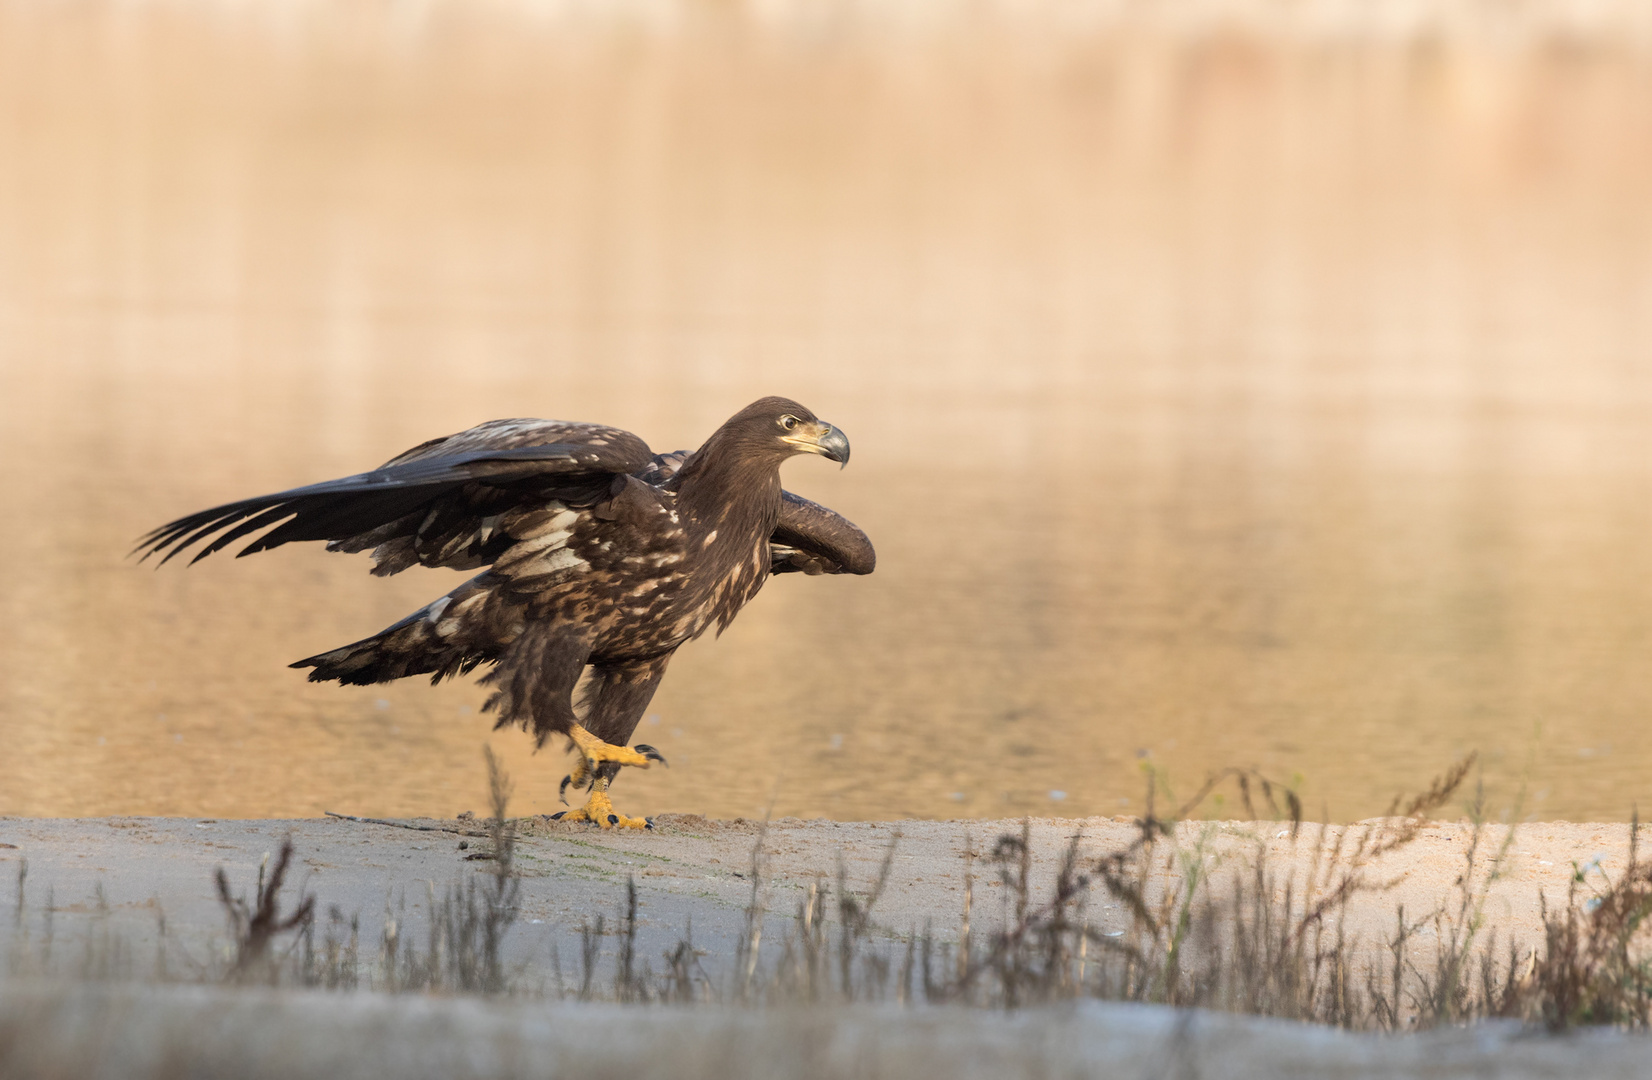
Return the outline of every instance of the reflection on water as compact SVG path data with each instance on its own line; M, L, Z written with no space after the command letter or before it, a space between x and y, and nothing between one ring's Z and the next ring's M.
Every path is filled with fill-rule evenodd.
M880 547L873 578L775 580L726 635L682 651L638 737L661 747L673 768L623 778L624 809L861 816L1110 813L1140 805L1145 760L1183 789L1226 763L1301 777L1309 807L1358 818L1473 747L1486 754L1492 802L1552 816L1619 818L1652 795L1652 428L1652 64L1603 45L1185 36L1114 28L748 19L689 4L656 21L487 6L0 7L0 731L7 747L0 813L445 814L481 806L481 743L507 755L523 810L552 810L563 763L513 732L490 735L474 684L312 687L285 663L376 630L450 586L452 575L417 570L386 582L313 546L156 572L121 561L137 534L186 510L362 469L420 440L496 416L533 415L614 422L667 449L693 445L736 408L767 392L795 395L854 439L852 468L790 463L787 484L861 522Z

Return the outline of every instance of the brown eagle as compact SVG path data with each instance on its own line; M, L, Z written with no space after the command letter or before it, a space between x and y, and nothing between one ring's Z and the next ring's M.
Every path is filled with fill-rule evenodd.
M498 727L520 725L542 744L554 733L567 735L579 755L562 788L590 785L587 805L554 816L612 827L647 828L652 822L616 814L606 791L621 767L665 760L651 746L626 747L675 650L715 625L720 633L773 573L871 573L876 555L866 535L841 515L781 489L778 466L790 456L811 452L846 465L851 451L844 434L792 400L769 396L729 418L697 451L655 455L638 436L608 426L532 419L496 420L419 445L371 472L220 506L178 519L144 536L136 551L168 560L217 532L193 562L261 529L274 526L239 552L239 557L294 541L324 540L331 551L373 551L373 574L390 575L414 565L483 570L457 588L372 637L296 662L314 680L366 685L426 673L435 681L485 665Z

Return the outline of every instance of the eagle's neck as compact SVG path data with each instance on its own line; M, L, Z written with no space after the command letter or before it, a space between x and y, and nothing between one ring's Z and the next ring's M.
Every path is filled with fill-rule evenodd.
M759 591L770 573L769 539L778 523L782 494L778 471L779 459L770 454L745 452L716 436L689 458L666 486L677 491L677 508L686 531L688 553L699 565L704 591L698 594L696 624L690 635L696 637L715 623L720 634L742 607Z
M741 448L715 436L688 458L666 486L677 491L677 507L692 531L704 534L716 531L720 539L768 538L778 521L782 490L778 471L779 461L767 454L740 453Z

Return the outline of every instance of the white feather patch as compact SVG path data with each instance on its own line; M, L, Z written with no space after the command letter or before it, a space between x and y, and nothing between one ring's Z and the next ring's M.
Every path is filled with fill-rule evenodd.
M541 534L519 542L511 547L495 564L495 570L506 572L541 553L549 550L559 554L566 550L563 546L573 534L567 530L558 530Z
M568 548L560 548L544 559L541 564L547 571L555 572L565 569L580 569L587 568L590 564Z
M545 533L571 529L579 517L579 512L554 504L547 508L530 512L506 521L505 529L513 537L520 539L533 539Z

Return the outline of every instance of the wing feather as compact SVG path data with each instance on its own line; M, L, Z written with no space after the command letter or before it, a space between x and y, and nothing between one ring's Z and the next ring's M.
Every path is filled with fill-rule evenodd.
M860 575L873 573L876 563L875 550L866 534L846 518L832 510L789 492L783 492L780 520L770 539L771 573L803 572L810 575L848 573Z
M277 526L236 554L242 556L296 541L326 540L345 550L417 537L424 522L442 520L444 550L464 528L485 531L484 518L524 503L560 498L585 499L605 491L615 476L634 472L650 463L652 453L641 438L608 426L537 420L505 420L486 423L457 434L423 443L369 472L211 508L170 522L142 537L134 551L144 558L161 553L163 563L222 529L228 530L197 553L196 561L270 524Z

